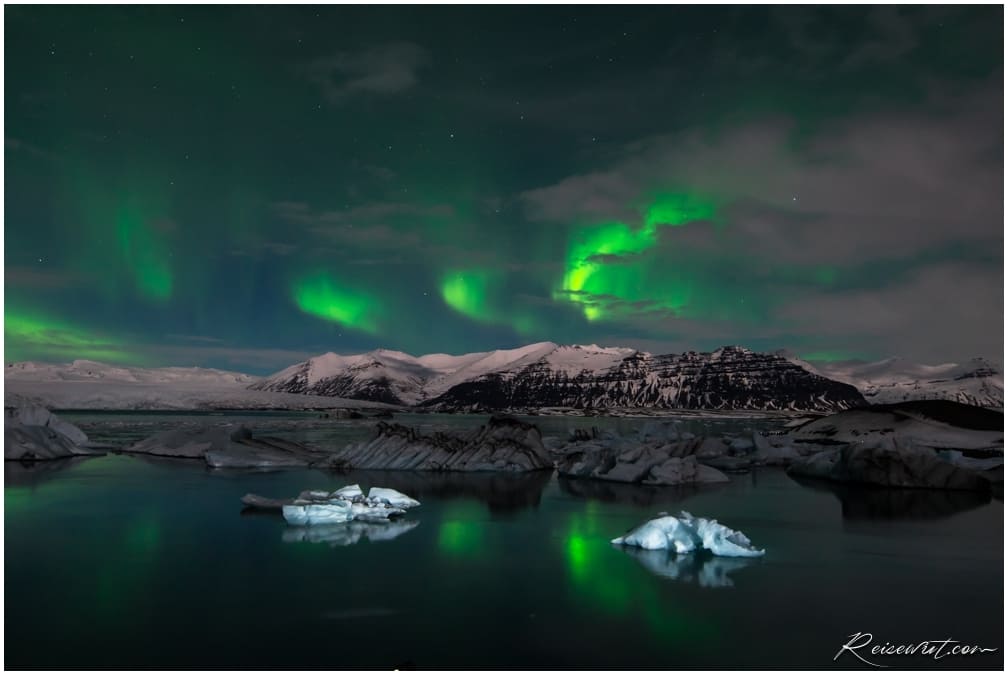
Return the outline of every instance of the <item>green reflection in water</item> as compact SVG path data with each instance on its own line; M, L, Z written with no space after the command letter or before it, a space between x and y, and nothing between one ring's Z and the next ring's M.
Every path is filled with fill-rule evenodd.
M483 550L485 537L484 524L481 520L484 514L482 509L476 504L463 504L454 505L446 511L440 525L438 535L438 547L441 552L453 556L476 556Z
M587 501L582 512L571 514L563 543L572 591L580 602L613 615L641 619L654 634L672 643L697 642L710 642L717 636L717 627L711 620L678 604L668 602L669 593L676 590L666 585L674 582L654 577L621 551L609 544L614 535L610 523L600 521L600 503Z
M154 514L142 514L129 521L124 528L113 532L107 543L108 549L104 564L99 570L94 589L96 593L93 606L99 613L127 621L129 616L142 611L142 605L150 584L169 583L168 579L161 579L157 568L162 552L163 535L160 522Z

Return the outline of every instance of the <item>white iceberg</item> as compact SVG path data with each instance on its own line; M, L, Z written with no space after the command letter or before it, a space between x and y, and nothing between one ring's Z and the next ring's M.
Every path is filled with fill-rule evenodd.
M358 484L343 487L333 492L314 490L302 492L297 499L282 505L282 515L289 524L299 526L339 524L356 520L373 523L387 522L392 516L404 515L406 509L419 506L420 502L398 491L386 488L372 487L366 498ZM279 502L247 494L243 501L247 503L254 503L262 507L268 507Z
M700 548L706 549L715 555L733 557L755 557L764 555L766 550L754 548L749 539L742 533L719 524L716 520L696 517L684 511L677 516L662 515L632 530L625 535L612 540L613 544L638 547L647 550L673 550L677 553L690 553Z
M354 521L355 520L374 522L388 521L390 517L405 514L405 509L391 506L385 503L375 503L371 501L363 501L350 504Z
M354 519L354 515L351 503L339 499L329 503L292 504L281 507L283 516L288 523L294 525L311 525L341 523L349 522Z
M353 485L345 486L332 493L333 496L339 498L353 501L357 498L363 498L364 494L358 483Z
M369 492L367 497L368 501L388 503L390 506L400 508L412 508L420 505L420 502L394 489L377 487L372 487Z

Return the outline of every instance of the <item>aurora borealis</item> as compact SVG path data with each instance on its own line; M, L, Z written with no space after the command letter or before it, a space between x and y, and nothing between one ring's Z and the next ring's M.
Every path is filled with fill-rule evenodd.
M61 361L83 358L137 365L204 365L264 374L323 351L350 353L382 347L415 353L481 351L545 340L616 345L671 352L739 344L762 350L787 349L810 359L905 357L934 363L999 355L1003 344L1003 260L1002 7L353 7L108 6L10 6L5 8L5 359Z

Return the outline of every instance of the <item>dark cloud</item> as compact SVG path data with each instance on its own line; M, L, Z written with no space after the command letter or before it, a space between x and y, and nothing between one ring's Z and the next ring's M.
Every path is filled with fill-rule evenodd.
M858 289L848 292L807 294L779 309L779 318L795 332L819 337L825 343L863 349L870 353L883 353L922 361L963 360L977 356L997 357L1002 352L1004 337L1003 271L997 267L969 265L947 262L922 267L904 281L879 288Z
M372 47L356 52L343 52L313 62L303 69L307 78L319 87L330 103L339 104L357 95L366 94L387 96L405 91L417 85L419 71L430 63L430 53L419 45L407 42L397 42Z

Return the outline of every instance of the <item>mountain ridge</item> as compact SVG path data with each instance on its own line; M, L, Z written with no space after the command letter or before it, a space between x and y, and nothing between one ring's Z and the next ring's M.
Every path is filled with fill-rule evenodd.
M540 342L513 349L454 356L437 355L438 371L424 364L424 357L380 350L344 357L327 353L289 367L250 386L254 390L339 396L450 411L553 407L594 408L688 408L831 411L866 404L856 388L820 376L775 355L758 353L741 346L726 346L714 351L659 355L630 348Z
M28 362L6 364L5 379L13 388L40 385L59 388L88 386L100 392L116 386L174 389L268 392L367 402L415 406L431 410L525 409L555 407L596 408L614 407L699 408L826 411L854 405L896 403L915 400L948 400L996 410L1003 410L1003 377L997 364L979 357L962 364L921 365L897 357L870 362L809 363L783 350L764 354L734 344L708 352L689 351L676 354L657 354L632 348L540 342L515 348L455 355L436 353L414 356L400 351L381 349L346 356L328 352L290 366L266 378L212 368L184 367L145 368L113 365L83 359L63 364ZM837 383L853 387L857 394L836 387Z
M981 357L975 357L962 364L948 363L935 365L917 364L899 356L872 362L851 361L815 364L806 364L811 370L825 377L855 386L872 404L886 404L917 400L948 400L990 409L1004 409L1004 391L1003 373L996 363ZM806 363L799 360L791 359L795 362Z

